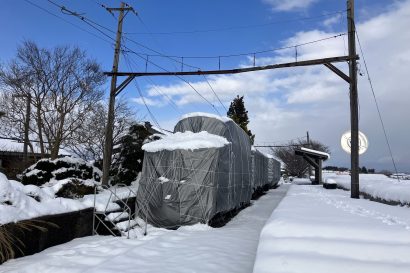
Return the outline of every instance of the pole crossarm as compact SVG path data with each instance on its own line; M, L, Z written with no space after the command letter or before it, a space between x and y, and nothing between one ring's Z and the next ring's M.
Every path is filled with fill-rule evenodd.
M335 66L330 63L325 63L324 65L328 68L333 72L343 79L348 83L350 83L350 77L348 76L343 72Z
M323 65L332 63L350 61L359 59L359 55L353 57L347 56L342 56L326 58L316 59L301 61L284 63L262 66L242 68L223 70L200 70L196 71L160 72L106 72L103 74L110 76L132 76L136 77L149 76L178 76L201 75L208 75L231 74L235 74L249 72L267 70L290 67L295 67L317 65Z
M122 90L123 92L123 89L136 77L132 75L128 76L115 90L115 96L119 95Z

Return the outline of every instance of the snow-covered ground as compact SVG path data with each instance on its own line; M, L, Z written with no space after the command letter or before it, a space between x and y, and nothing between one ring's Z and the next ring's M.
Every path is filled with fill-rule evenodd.
M212 228L201 224L181 228L175 231L151 228L146 237L141 237L134 239L106 236L93 236L77 239L63 245L53 247L34 255L9 261L0 266L0 272L31 272L51 273L68 272L72 273L83 272L89 273L94 272L102 273L109 272L175 272L179 273L190 272L252 272L260 232L273 210L286 193L289 185L281 185L278 189L272 190L235 216L227 225L221 228Z
M368 194L376 198L380 198L389 201L394 201L399 202L402 204L410 204L410 180L401 180L400 182L396 179L390 178L382 174L360 174L360 182L359 187L361 192ZM335 180L337 184L341 187L345 189L350 190L351 177L347 174L339 174L329 172L331 173L323 173L323 180L330 179Z
M45 215L56 214L79 210L87 208L94 207L94 195L85 195L83 198L76 200L65 198L59 198L54 196L55 191L51 187L38 187L34 185L24 185L18 181L8 180L4 174L0 173L0 225L12 222L29 219ZM112 196L110 191L104 190L97 195L95 205L98 210L112 210L119 208L118 204L111 202L116 200L115 196ZM137 186L139 185L135 184L129 187L118 188L115 195L119 198L125 198L129 196L136 196ZM41 198L40 202L31 196L37 196Z
M271 216L261 233L254 269L256 273L271 272L339 273L358 272L363 273L410 272L410 209L407 207L391 206L362 199L351 199L349 192L341 190L326 190L322 186L302 185L292 185L287 195Z

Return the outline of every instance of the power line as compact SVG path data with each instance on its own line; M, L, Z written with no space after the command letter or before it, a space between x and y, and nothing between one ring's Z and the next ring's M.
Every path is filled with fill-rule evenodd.
M79 26L65 19L58 15L57 15L29 0L23 0L27 3L28 3L33 6L63 21L81 30L82 31L87 33L110 44L112 46L114 45L109 41Z
M318 19L329 16L337 15L338 14L342 14L346 12L345 10L340 10L342 11L337 11L330 13L309 17L301 17L292 19L282 20L278 20L273 22L261 24L248 25L219 28L200 30L184 31L162 32L131 32L125 33L132 35L136 34L143 35L163 35L186 34L204 33L215 32L220 32L225 31L245 29L249 29L269 26L272 25L287 23L291 22L311 20Z
M259 54L267 53L284 50L287 49L291 49L303 46L320 42L327 40L344 36L348 33L340 33L338 34L319 39L288 46L283 47L279 47L271 49L251 52L221 55L205 56L186 56L170 55L166 55L160 54L156 55L140 53L141 55L145 55L151 57L169 57L174 58L195 59L212 59L225 58L234 57L247 56L251 56Z
M363 51L357 30L356 31L356 35L361 53L367 76L367 77L370 87L375 103L378 114L379 120L380 120L384 135L389 151L392 162L396 173L398 173L398 172L389 141L380 110L376 96L374 90L371 78L369 73L368 68ZM400 180L398 176L397 178L400 183Z
M113 32L113 31L102 25L89 19L81 14L78 13L70 10L65 7L58 4L51 0L47 1L58 7L65 13L76 17L80 19L85 23L105 36L112 40L115 40L106 33L100 29L95 26L96 25L101 28L105 29L108 31ZM213 107L218 114L220 113L218 111L212 103L201 94L199 92L191 83L183 78L183 77L176 75L176 77L183 81L187 84L205 101ZM123 46L127 51L135 54L141 58L145 59L144 58L140 56L140 54L136 52L125 46ZM167 70L156 64L150 61L149 60L150 63L163 70L167 72L169 72ZM139 44L138 42L132 41L135 43Z
M180 114L182 114L178 109L177 105L175 103L172 99L172 98L168 96L168 95L164 93L160 90L159 89L150 77L144 77L146 80L150 82L154 90L161 96L163 96L167 98L173 108ZM131 58L128 58L128 61L136 66L137 66L136 62ZM123 52L123 56L125 56L126 52Z
M221 105L225 110L227 113L228 111L228 110L222 102L212 86L208 80L206 76L207 75L202 75L210 88L217 99Z
M289 46L276 48L272 49L252 52L232 54L225 55L211 56L186 56L166 55L141 43L127 37L125 39L139 46L156 53L157 54L153 54L137 53L137 54L145 56L144 60L148 63L153 63L148 61L148 57L162 57L167 58L173 61L189 67L201 70L200 68L183 62L178 60L179 59L183 60L186 59L216 59L234 57L255 55L265 53L273 52L287 49L296 48L307 45L320 42L331 39L339 37L346 35L346 33L339 33L339 34L319 39L298 44ZM74 16L80 19L87 24L108 38L114 40L113 38L106 33L100 29L95 26L97 26L106 30L112 33L116 33L114 31L102 25L97 22L86 17L76 12L70 10L65 7L58 4L51 0L47 0L47 1L60 8L63 13ZM137 15L137 16L143 24L142 19ZM134 50L133 53L136 53Z
M225 109L227 112L227 110L221 101L219 97L216 93L208 80L204 74L203 76L207 83L210 88L220 103ZM149 32L151 32L150 30L143 20L140 15L137 15L137 17L139 20ZM151 36L155 42L156 41L152 34ZM215 108L219 115L221 115L217 109ZM182 71L184 63L182 62ZM192 67L191 65L190 67Z

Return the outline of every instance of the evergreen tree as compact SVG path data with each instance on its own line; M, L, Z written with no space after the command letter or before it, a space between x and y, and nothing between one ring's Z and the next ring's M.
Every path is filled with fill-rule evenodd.
M122 183L127 185L136 180L139 172L141 172L142 168L144 153L142 149L142 145L153 140L159 139L160 138L150 132L151 125L148 121L144 124L135 124L130 126L128 134L122 137L118 150L118 156L114 161L110 170L111 182L113 184Z
M249 136L252 144L254 143L254 141L255 135L253 135L250 129L249 131L247 126L249 122L248 113L248 112L245 107L244 102L244 97L242 96L237 95L237 97L232 101L228 110L227 115L230 118L242 128Z

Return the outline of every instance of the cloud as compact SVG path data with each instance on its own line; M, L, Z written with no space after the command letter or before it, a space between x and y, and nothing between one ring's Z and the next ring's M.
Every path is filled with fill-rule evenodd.
M167 103L162 99L155 99L144 97L145 98L139 97L135 98L131 98L131 101L137 104L142 105L146 104L147 106L151 106L160 107L165 106Z
M339 144L341 135L350 128L349 91L348 84L324 66L315 67L295 68L247 73L234 75L213 76L208 78L215 91L227 107L236 94L245 95L245 103L250 115L250 128L256 135L256 142L273 141L303 137L308 130L313 138L331 146L332 158L327 164L350 167L350 156L343 152ZM410 128L406 123L410 114L409 102L410 98L409 86L410 60L410 32L404 31L410 24L410 1L403 1L389 6L387 11L357 24L358 33L365 55L392 149L398 164L399 170L410 171L410 148L408 142L410 138ZM385 159L389 154L375 106L373 97L366 76L359 77L360 129L368 136L370 145L368 150L360 159L360 166L379 169L392 169L391 162ZM304 46L298 47L298 60L302 60L343 55L347 54L346 37L339 37ZM207 105L186 83L157 86L180 105L186 107L192 104ZM338 35L337 33L320 29L297 32L282 42L283 47ZM295 48L280 51L274 58L262 58L256 60L258 65L265 64L295 61ZM191 83L202 95L213 103L218 102L205 80ZM153 99L161 99L151 86L147 94ZM336 65L347 74L347 63ZM363 58L360 62L361 71L364 72ZM240 65L252 65L251 59Z
M330 17L323 21L323 25L326 27L329 27L335 24L345 23L345 21L341 13L338 14L334 16Z
M271 5L274 10L283 11L289 11L307 8L315 2L319 1L317 0L285 0L287 1L279 0L264 0L262 1L270 5Z

